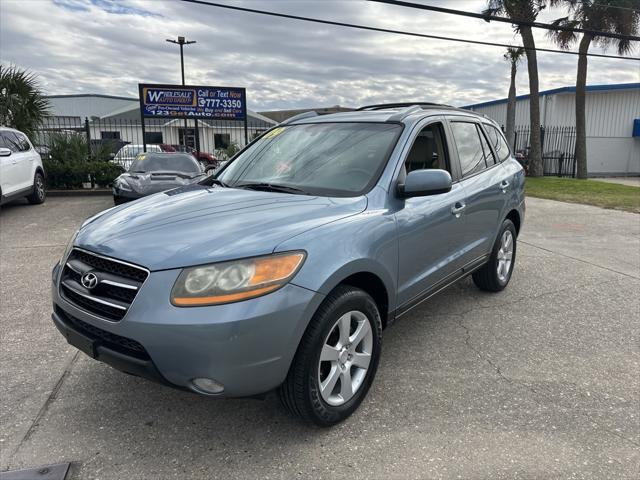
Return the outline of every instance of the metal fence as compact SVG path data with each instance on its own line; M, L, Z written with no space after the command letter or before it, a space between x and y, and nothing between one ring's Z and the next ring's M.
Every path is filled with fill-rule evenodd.
M123 153L141 151L145 139L148 151L181 151L196 152L198 158L205 160L212 157L222 162L246 144L244 122L231 120L226 121L214 120L154 119L146 119L144 133L140 120L124 118L94 119L75 117L49 117L41 126L34 136L33 141L40 153L46 156L54 138L58 135L68 136L81 135L86 139L87 156L95 155L98 151L126 167L131 159L122 159ZM273 126L275 123L249 118L247 125L247 136L249 141Z
M576 172L575 151L575 147L576 135L574 126L549 126L540 128L544 176L575 177ZM515 152L523 157L526 163L528 161L530 146L530 126L516 126L514 143L513 147Z

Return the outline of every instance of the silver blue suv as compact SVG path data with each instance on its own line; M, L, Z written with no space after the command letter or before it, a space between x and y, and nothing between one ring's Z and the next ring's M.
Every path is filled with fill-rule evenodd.
M383 329L431 296L470 273L477 287L494 293L506 288L514 269L517 236L524 219L524 174L495 122L463 110L432 104L367 106L358 111L322 116L306 113L272 129L250 144L219 172L197 184L175 189L107 210L86 221L74 236L53 271L53 321L70 343L92 357L125 372L205 395L237 397L262 395L276 388L286 408L308 421L325 426L344 420L359 406L371 386L380 360Z

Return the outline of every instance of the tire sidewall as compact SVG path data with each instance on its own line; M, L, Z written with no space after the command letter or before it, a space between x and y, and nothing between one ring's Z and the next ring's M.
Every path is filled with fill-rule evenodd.
M364 292L359 290L353 290L339 298L336 303L330 311L317 320L323 323L314 341L315 350L310 357L309 363L306 367L305 377L307 381L306 390L311 407L319 422L327 425L336 423L347 417L356 410L366 395L374 379L380 359L381 347L381 319L376 305L372 298ZM365 378L357 392L350 400L339 406L332 406L325 402L320 392L318 374L318 368L322 347L326 339L337 320L346 313L354 310L358 310L365 314L369 320L373 335L373 345L371 362Z

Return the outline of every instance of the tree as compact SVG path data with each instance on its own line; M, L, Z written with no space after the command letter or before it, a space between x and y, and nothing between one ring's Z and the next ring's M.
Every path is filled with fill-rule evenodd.
M50 105L48 100L41 91L35 74L19 69L15 66L6 66L0 65L0 124L20 130L29 136L33 135L37 128L50 113Z
M524 48L526 52L529 82L530 114L530 141L529 174L534 177L543 176L543 168L541 151L540 122L539 87L535 42L531 26L521 25L513 27L521 35ZM491 15L506 14L510 19L514 20L531 22L535 21L540 11L547 7L547 0L487 0L487 8L484 13Z
M510 145L514 146L515 136L515 124L516 102L516 85L515 83L517 71L517 66L525 52L524 48L518 47L508 47L507 51L504 55L504 59L510 62L511 71L506 120L506 138Z
M640 13L637 0L552 0L552 5L565 5L569 11L569 16L558 19L553 23L557 25L625 35L637 35L640 22ZM620 56L630 52L632 47L629 40L598 36L590 33L584 33L580 39L576 81L575 104L575 114L576 136L575 157L577 165L577 178L586 179L588 175L586 139L586 102L587 54L591 44L595 43L604 48L614 43ZM563 49L569 48L578 38L575 32L565 31L549 31L548 35Z

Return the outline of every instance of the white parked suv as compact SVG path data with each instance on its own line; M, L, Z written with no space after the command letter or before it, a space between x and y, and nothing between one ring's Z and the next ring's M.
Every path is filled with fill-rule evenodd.
M16 198L26 197L31 204L42 204L45 200L45 173L40 156L24 133L14 129L0 126L0 205Z

